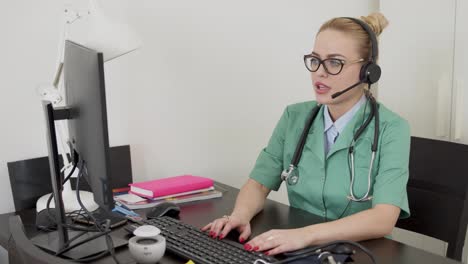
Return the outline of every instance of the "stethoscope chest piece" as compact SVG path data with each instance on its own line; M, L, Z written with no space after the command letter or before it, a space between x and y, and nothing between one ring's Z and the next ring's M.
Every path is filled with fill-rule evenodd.
M281 178L282 180L287 182L290 185L296 185L299 179L299 176L297 168L293 165L291 164L287 170L283 170L281 174Z
M287 179L288 184L291 185L296 185L298 183L299 179L298 170L296 169L294 169L290 174L288 178Z

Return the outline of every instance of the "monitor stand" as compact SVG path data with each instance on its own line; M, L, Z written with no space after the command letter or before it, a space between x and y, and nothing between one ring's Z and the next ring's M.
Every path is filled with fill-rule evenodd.
M45 250L56 254L68 245L76 244L99 233L68 230L67 226L63 198L62 200L63 180L59 166L59 158L57 144L57 139L55 131L55 120L65 120L71 118L71 108L66 108L54 109L51 103L43 102L43 107L45 115L48 146L49 159L49 163L51 174L51 180L55 203L55 221L57 225L57 230L49 233L42 233L31 239L36 245ZM76 260L101 253L108 250L106 240L106 236L100 236L59 255ZM127 240L111 236L114 248L127 244ZM78 234L84 234L79 237L74 239Z
M95 255L108 250L108 247L106 241L106 236L103 236L86 242L62 254L62 256L67 257L74 260L78 260L87 257ZM36 236L31 239L34 244L48 252L55 254L58 252L59 242L58 232L56 231L46 233L42 233ZM127 240L110 235L113 242L113 247L116 248L127 245ZM100 233L96 232L87 232L75 240L71 242L71 245L78 243L81 241ZM70 231L69 229L68 234L69 238L72 239L77 235L83 233L83 231Z

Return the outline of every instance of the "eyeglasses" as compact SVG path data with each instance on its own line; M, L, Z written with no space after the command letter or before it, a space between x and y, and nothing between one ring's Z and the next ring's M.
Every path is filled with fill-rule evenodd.
M347 62L344 60L339 59L335 58L330 58L322 60L319 58L313 55L308 54L310 55L304 55L304 62L307 69L311 72L316 72L322 64L324 68L327 73L333 75L338 75L342 70L345 64L347 65L364 61L364 59L360 59L355 61Z

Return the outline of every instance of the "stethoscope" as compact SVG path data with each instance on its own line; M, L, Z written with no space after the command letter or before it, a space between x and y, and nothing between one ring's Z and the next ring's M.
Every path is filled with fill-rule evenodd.
M347 197L350 201L359 202L365 202L371 200L373 196L370 196L371 184L371 175L374 163L377 148L379 132L379 117L378 104L372 94L366 92L366 96L371 105L370 114L366 120L356 132L349 147L348 156L348 161L350 161L351 167L350 171L351 178L349 194ZM371 148L371 158L367 180L368 184L366 193L361 197L357 197L354 193L355 170L354 163L354 151L356 142L359 137L368 126L372 120L373 117L375 119L374 138ZM299 180L299 173L297 167L301 157L306 141L306 139L313 122L320 110L321 105L317 104L312 110L307 120L299 141L288 169L283 170L281 174L281 180L285 181L290 185L295 185Z

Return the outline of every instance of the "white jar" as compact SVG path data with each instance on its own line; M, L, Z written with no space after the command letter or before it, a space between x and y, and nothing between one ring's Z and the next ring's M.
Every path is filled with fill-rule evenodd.
M138 228L134 231L135 236L129 240L129 249L132 255L138 263L143 264L153 264L159 261L163 256L165 251L166 245L166 241L164 237L160 235L160 230L153 226L149 225L145 225Z

